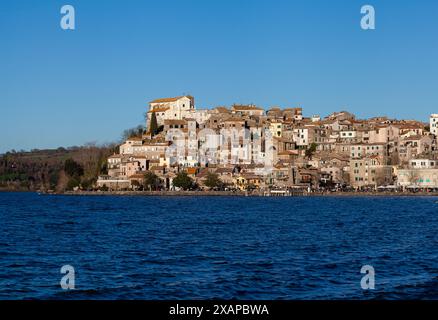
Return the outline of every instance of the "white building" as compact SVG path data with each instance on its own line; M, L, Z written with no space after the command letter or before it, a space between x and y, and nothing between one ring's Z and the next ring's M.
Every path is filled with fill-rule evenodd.
M350 131L340 131L339 136L342 139L355 139L357 136L357 132L352 130L348 130Z
M202 110L194 110L193 108L192 112L191 112L184 117L187 119L193 119L199 124L204 124L211 116L211 111L206 109Z
M149 110L147 113L147 121L146 125L148 129L149 127L150 120L153 112L155 113L157 120L158 125L162 125L164 122L164 120L181 120L189 116L195 109L194 102L194 98L191 96L178 96L180 97L158 99L154 100L149 103Z
M431 114L430 119L430 132L435 135L438 135L438 114Z
M142 146L143 142L142 143L142 138L138 137L129 137L124 143L119 146L119 153L122 155L129 155L134 154L134 149L135 149Z
M318 115L312 115L311 120L313 122L317 122L321 121L321 117Z
M438 169L402 169L398 171L397 176L398 180L397 184L402 187L431 188L438 188Z
M309 144L309 130L306 128L297 128L293 129L293 141L297 143L295 144L298 146L308 146Z
M411 159L410 162L410 167L414 169L428 169L435 168L438 166L438 162L437 160L423 159Z

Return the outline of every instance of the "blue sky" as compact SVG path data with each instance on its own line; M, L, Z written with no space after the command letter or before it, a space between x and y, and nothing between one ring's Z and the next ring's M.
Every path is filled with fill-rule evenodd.
M1 0L0 5L0 106L1 110L0 151L78 145L93 141L101 143L118 140L123 130L141 123L149 101L155 98L191 94L195 96L198 109L237 103L253 103L267 108L273 105L288 107L302 106L306 115L328 113L345 109L364 117L383 115L400 118L413 118L426 121L429 114L438 112L438 5L436 1L418 0L395 1L317 0L281 1L269 0L174 0L136 1L132 0L82 1L23 1ZM76 31L65 31L60 28L60 7L69 3L76 8ZM376 31L365 31L360 28L361 5L372 4L376 11Z

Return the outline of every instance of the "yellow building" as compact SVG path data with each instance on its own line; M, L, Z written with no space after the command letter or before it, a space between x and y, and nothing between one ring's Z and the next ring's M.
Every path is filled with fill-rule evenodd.
M236 188L242 191L245 191L251 189L259 189L263 179L261 176L256 175L252 174L242 174L234 178L234 184Z

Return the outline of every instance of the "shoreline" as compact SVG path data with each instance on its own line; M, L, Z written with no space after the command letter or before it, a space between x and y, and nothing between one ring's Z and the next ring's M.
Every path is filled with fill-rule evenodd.
M265 197L269 198L296 197L342 197L346 198L351 197L438 197L438 192L419 192L415 193L391 192L332 192L322 193L318 192L310 193L296 193L288 195L265 195L261 193L229 192L231 191L69 191L61 193L44 193L34 191L42 195L55 195L78 196L131 196L164 197Z

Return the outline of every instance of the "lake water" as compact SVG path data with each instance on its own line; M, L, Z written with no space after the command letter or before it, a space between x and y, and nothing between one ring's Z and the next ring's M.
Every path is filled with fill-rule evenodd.
M233 299L438 299L438 205L434 197L351 197L299 197L277 198L219 197L42 196L31 193L0 193L0 299ZM59 271L64 264L75 268L75 290L65 291L59 286L62 275ZM363 274L359 271L364 264L375 268L375 290L362 290L360 283Z

